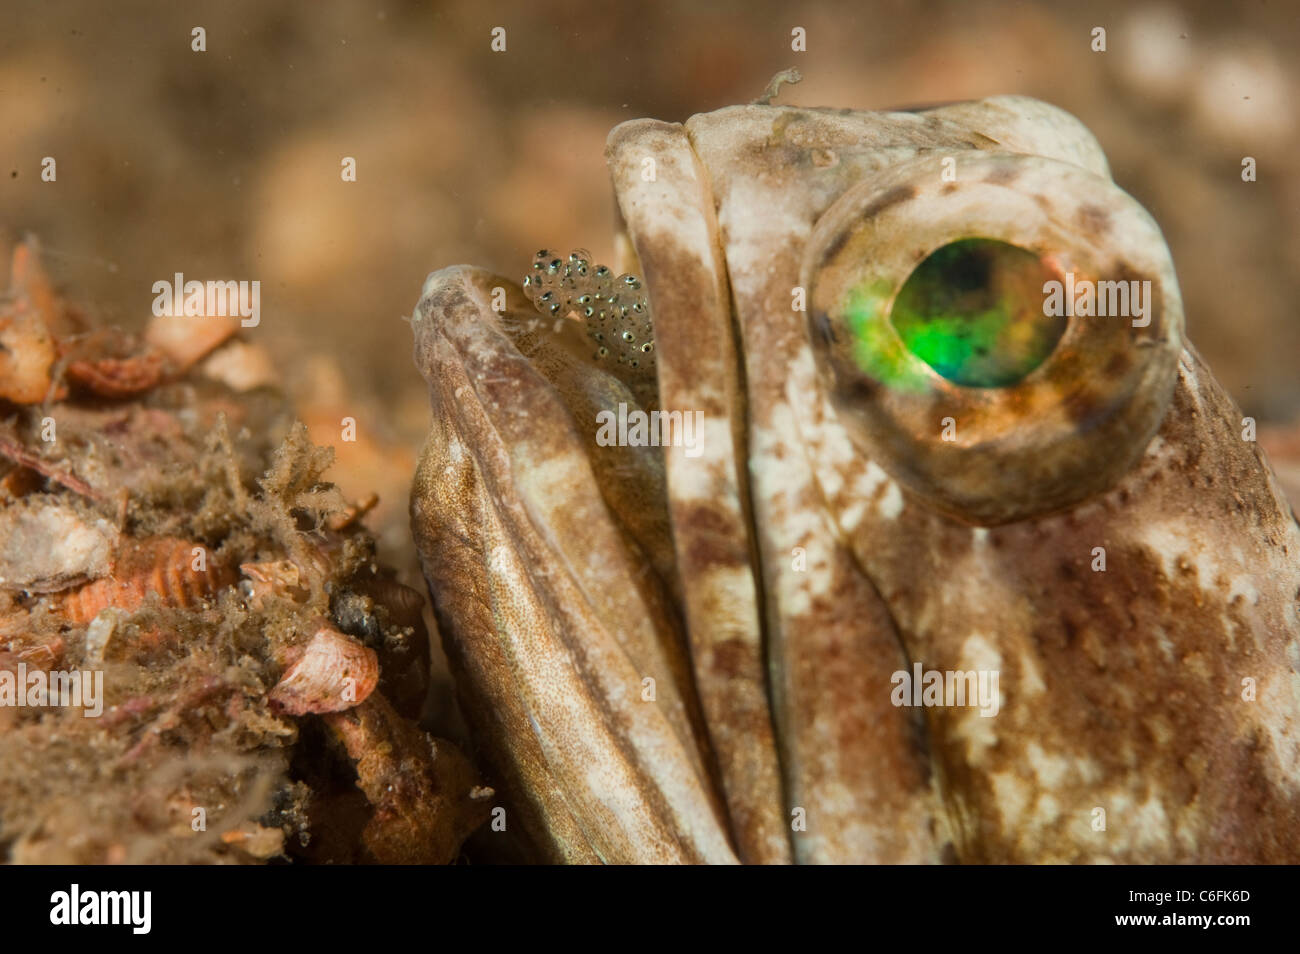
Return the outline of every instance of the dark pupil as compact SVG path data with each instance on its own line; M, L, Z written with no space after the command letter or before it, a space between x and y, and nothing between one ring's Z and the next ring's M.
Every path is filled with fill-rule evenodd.
M1044 315L1044 284L1056 276L1036 254L1007 243L981 237L957 240L934 251L913 271L895 298L889 318L907 348L945 378L968 387L1005 387L1021 380L1048 357L1066 329L1069 318Z

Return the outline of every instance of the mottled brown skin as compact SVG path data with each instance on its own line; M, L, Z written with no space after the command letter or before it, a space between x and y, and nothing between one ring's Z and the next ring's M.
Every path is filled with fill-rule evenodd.
M1297 859L1300 801L1295 784L1294 606L1288 606L1286 588L1299 587L1295 528L1255 444L1240 441L1239 413L1190 352L1201 384L1182 379L1153 451L1113 490L1063 513L995 528L980 542L971 529L908 503L898 518L898 540L860 556L879 585L913 657L933 669L963 668L963 644L974 634L987 634L1000 653L1003 708L991 726L997 737L987 747L970 743L971 715L964 710L928 708L928 733L940 773L958 856L969 861L1278 863ZM1174 518L1189 529L1185 544L1167 550L1144 534ZM1234 582L1271 579L1284 586L1255 595L1234 590ZM1106 549L1106 572L1092 571L1094 545ZM1093 809L1106 809L1106 832L1092 831ZM1255 702L1241 697L1246 676L1260 685ZM952 581L935 621L935 586Z
M1182 306L1166 246L1149 217L1112 184L1100 148L1073 118L1034 100L999 98L915 113L860 113L755 105L694 117L683 126L644 119L613 131L607 153L635 270L644 276L656 329L658 407L705 412L702 451L597 446L594 413L646 393L592 362L576 320L541 328L514 285L480 270L452 267L430 276L413 320L417 363L429 382L435 417L412 497L413 529L468 712L520 828L542 858L562 861L1271 862L1300 860L1300 529L1257 445L1242 438L1241 415L1182 337ZM969 234L1012 241L1094 277L1152 281L1151 324L1074 320L1050 358L1021 382L1002 389L962 389L899 352L901 385L846 360L842 291L865 278L894 290L933 248ZM891 676L918 663L928 670L997 670L1000 709L894 706ZM793 288L807 290L808 312L791 308ZM494 287L508 292L504 312L488 306ZM940 417L956 421L956 440L941 437ZM956 181L940 178L941 160L955 159ZM643 177L644 157L656 158L657 177Z

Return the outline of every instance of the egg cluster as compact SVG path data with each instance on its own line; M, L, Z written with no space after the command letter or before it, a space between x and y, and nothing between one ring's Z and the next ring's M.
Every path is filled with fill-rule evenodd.
M542 314L563 318L574 312L584 319L590 336L596 345L595 359L604 360L612 356L618 363L643 372L654 368L653 328L647 299L640 279L630 273L615 277L609 267L594 264L586 250L577 249L564 260L545 249L536 254L531 273L523 279L523 291Z

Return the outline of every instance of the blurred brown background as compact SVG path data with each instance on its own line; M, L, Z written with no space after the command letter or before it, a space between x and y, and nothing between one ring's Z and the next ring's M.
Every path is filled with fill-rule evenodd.
M770 2L617 4L553 3L311 2L46 3L5 0L0 17L0 242L32 230L43 240L55 279L109 322L138 330L150 313L152 282L170 277L256 279L262 282L262 325L250 334L271 350L320 441L339 446L336 478L353 497L377 489L384 500L377 517L391 557L408 560L404 497L428 415L404 322L432 268L468 262L521 276L536 248L585 246L604 259L611 253L612 203L602 157L606 131L621 119L648 116L671 120L756 97L776 70L794 65L806 78L780 101L821 106L887 108L1016 92L1043 98L1074 112L1100 138L1118 182L1149 208L1166 232L1182 282L1191 337L1247 412L1276 423L1300 417L1300 324L1293 319L1300 264L1300 130L1296 121L1298 5L1271 3ZM337 445L338 420L356 417L361 441ZM1257 158L1259 182L1241 182L1241 158ZM790 52L791 27L807 29L807 53ZM340 160L356 157L359 182L341 182ZM57 158L57 183L39 179L43 156ZM508 30L505 54L488 48L494 26ZM1089 49L1094 26L1107 29L1108 52ZM191 51L191 28L207 30L207 52Z

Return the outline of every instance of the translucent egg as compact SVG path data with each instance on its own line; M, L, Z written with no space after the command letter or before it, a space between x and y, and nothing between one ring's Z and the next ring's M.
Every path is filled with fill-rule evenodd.
M613 352L618 363L637 370L639 374L654 373L653 328L648 304L640 278L627 272L616 277L607 266L595 264L588 250L577 248L564 259L547 249L539 250L534 258L531 274L525 277L522 284L523 292L542 314L563 318L576 316L585 322L590 336L599 346L593 357L599 360L610 354L610 348L605 345L607 328L617 346Z

